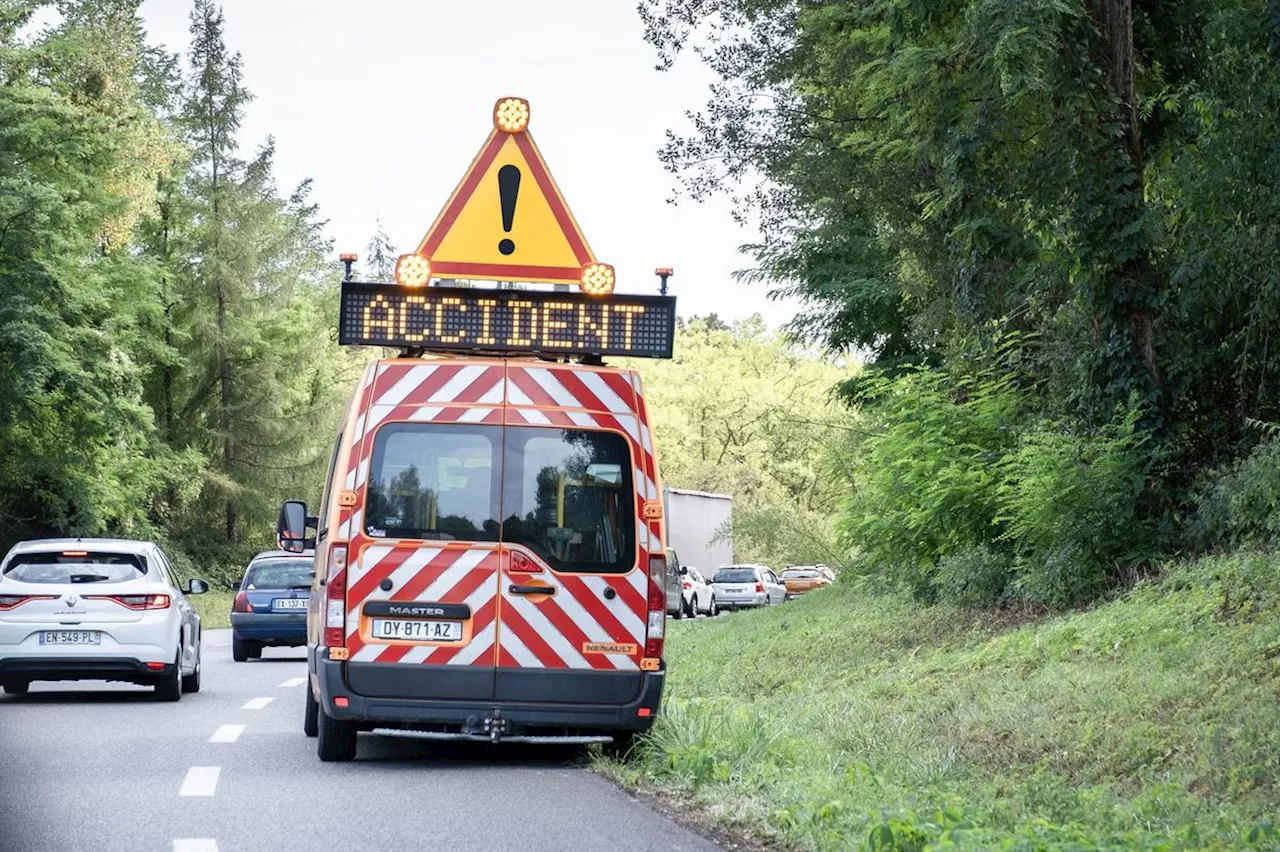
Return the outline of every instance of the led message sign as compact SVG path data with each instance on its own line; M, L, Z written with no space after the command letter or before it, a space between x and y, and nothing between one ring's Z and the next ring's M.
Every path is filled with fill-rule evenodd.
M345 345L374 345L429 350L528 352L549 355L605 355L658 358L671 358L675 324L675 297L614 294L604 299L580 293L443 287L410 287L344 281L341 291L339 342Z

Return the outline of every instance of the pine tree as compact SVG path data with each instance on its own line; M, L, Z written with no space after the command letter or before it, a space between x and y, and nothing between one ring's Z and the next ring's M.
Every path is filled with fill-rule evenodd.
M175 336L184 342L184 358L175 385L173 440L199 448L218 462L206 476L200 510L189 519L184 537L206 540L228 558L253 539L264 544L274 505L286 493L310 482L306 476L326 454L334 396L343 387L334 375L346 365L329 332L335 268L324 259L329 249L306 182L288 197L278 193L273 176L274 144L269 138L248 160L240 155L238 136L244 109L252 97L242 84L241 59L225 45L223 13L209 0L197 0L191 18L192 45L180 118L192 155L176 196L174 228L185 233L177 252L166 259L173 281Z
M380 216L376 222L376 230L367 247L367 275L369 280L383 282L393 281L397 254L397 250L391 242Z

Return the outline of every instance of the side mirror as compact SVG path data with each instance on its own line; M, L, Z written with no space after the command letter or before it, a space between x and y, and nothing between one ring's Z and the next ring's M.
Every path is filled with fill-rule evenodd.
M306 530L308 517L306 504L301 501L291 500L286 502L281 506L277 523L277 541L281 550L292 553L302 553L306 548Z
M238 580L231 583L231 590L237 592L241 589L243 582L243 578L240 580Z
M678 569L681 576L686 576L688 573L688 566L682 566Z
M209 588L208 583L201 579L190 579L187 584L186 593L191 594L202 594L207 592Z

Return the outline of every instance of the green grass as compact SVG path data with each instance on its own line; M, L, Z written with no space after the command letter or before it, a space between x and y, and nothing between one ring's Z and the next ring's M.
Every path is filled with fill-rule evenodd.
M1280 817L1280 559L1241 555L1172 567L1166 577L1092 610L1051 618L914 605L904 598L868 597L844 583L776 609L669 626L667 702L651 737L622 764L601 759L600 766L628 786L655 791L691 809L700 819L782 846L819 849L1280 849Z
M203 629L230 628L230 608L235 595L233 591L212 589L208 592L200 595L191 595L187 597L199 612Z

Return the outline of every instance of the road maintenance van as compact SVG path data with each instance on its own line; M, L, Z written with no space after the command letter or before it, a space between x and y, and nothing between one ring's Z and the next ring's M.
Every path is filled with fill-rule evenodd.
M661 481L640 378L634 369L604 366L604 356L670 357L676 317L673 297L613 294L613 271L582 248L558 266L499 266L509 253L450 258L448 228L468 221L470 198L509 166L530 174L528 193L551 208L561 227L576 229L523 127L505 130L495 116L495 133L417 252L399 259L395 284L343 281L339 342L397 348L401 356L375 360L364 370L340 425L317 514L295 500L282 506L277 534L284 550L315 547L315 572L308 615L308 686L304 730L317 738L321 760L351 760L360 730L401 736L553 742L625 742L654 723L664 682L665 570ZM563 282L561 277L578 276L579 291L441 286L436 276ZM508 242L549 244L553 238L505 230L497 235ZM514 219L538 213L516 208Z

